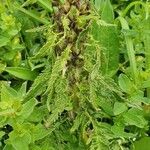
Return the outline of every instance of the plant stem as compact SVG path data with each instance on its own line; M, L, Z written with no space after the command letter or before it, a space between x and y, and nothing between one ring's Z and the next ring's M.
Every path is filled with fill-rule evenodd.
M29 16L33 18L39 22L43 23L44 24L48 24L51 23L47 20L43 18L41 18L29 11L21 7L19 8L18 6L17 9Z
M128 57L129 57L130 64L132 72L132 74L135 84L137 84L137 79L138 75L136 61L135 57L135 53L132 40L130 36L125 34L124 33L126 44ZM127 30L129 30L129 27L127 22L123 17L119 17L120 23L121 21L122 29Z
M130 3L122 13L122 15L120 16L125 17L127 13L133 6L138 5L143 5L141 6L145 7L145 11L147 9L145 4L143 2L139 1L135 1L135 2Z
M145 48L146 62L146 69L149 73L150 69L150 42L149 44L150 40L150 33L145 33L144 36L144 44ZM146 19L144 23L146 31L150 30L150 17L147 19ZM147 88L147 97L150 98L150 88Z

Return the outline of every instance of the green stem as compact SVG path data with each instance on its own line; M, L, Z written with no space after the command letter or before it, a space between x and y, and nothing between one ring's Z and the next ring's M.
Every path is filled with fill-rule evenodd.
M149 73L150 71L150 32L149 34L150 28L150 16L149 18L145 20L144 25L145 23L145 27L146 31L145 29L146 33L144 35L144 43L145 49L146 63L146 69ZM147 88L147 97L150 98L150 88Z
M124 34L126 43L128 57L129 57L130 64L132 72L132 74L135 84L137 84L137 77L138 75L136 62L135 55L135 53L133 45L132 38L128 35ZM122 29L127 30L129 30L129 27L127 21L122 17L117 18L120 20L122 27Z
M146 5L142 2L140 1L137 1L130 3L122 13L122 15L120 16L125 17L127 13L133 6L138 5L143 5L141 6L145 7L145 11L147 9Z
M37 0L37 1L39 4L40 5L50 12L54 11L53 10L51 4L48 3L44 0Z
M29 11L21 7L17 7L17 9L29 16L33 18L39 22L43 23L44 24L48 24L51 23L47 20L43 18L41 18Z

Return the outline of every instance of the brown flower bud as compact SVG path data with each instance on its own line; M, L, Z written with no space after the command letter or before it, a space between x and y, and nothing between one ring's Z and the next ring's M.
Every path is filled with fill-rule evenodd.
M70 8L70 3L68 2L66 2L63 7L64 7L65 12L69 12Z

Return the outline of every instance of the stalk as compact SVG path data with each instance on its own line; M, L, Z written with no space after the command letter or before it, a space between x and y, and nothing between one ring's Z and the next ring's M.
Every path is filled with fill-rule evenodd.
M129 56L129 60L132 72L133 79L135 83L136 85L137 83L138 73L137 68L135 56L135 53L133 45L132 38L129 36L125 34L124 33L126 43L128 58ZM129 27L127 22L123 17L119 17L120 23L121 21L122 29L127 30L129 30Z
M125 17L128 12L133 6L138 5L142 5L145 9L146 10L147 9L145 3L144 3L140 1L137 1L130 3L122 13L122 15L120 16Z
M43 18L40 18L40 17L25 9L21 7L16 7L16 9L17 9L29 16L39 22L44 24L48 24L51 23L47 20Z
M150 33L146 33L148 32L144 33L144 43L145 49L146 63L146 69L149 73L150 71L150 42L149 44L150 40ZM150 17L147 19L146 19L144 24L145 26L146 31L149 31L150 29ZM150 98L150 88L147 88L147 97Z

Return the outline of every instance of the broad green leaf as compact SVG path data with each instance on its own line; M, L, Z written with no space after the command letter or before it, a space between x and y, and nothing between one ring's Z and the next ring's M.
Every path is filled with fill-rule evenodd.
M118 115L126 111L127 111L128 108L125 103L117 102L115 102L113 111L114 113L114 115Z
M105 102L104 100L99 102L100 104L100 106L104 111L105 112L111 116L113 115L113 107L111 103L112 102L106 101Z
M113 125L111 128L111 130L114 134L115 138L121 138L119 137L128 138L132 138L136 135L134 134L125 132L124 129L124 127L120 125Z
M0 91L4 92L2 93L6 95L6 93L9 95L13 96L11 97L16 97L17 95L17 91L15 90L11 87L10 87L8 83L4 82L2 84L2 90ZM1 96L2 96L2 95L1 94Z
M134 88L134 86L130 79L124 74L120 74L119 79L118 77L119 82L118 80L120 88L124 91L123 92L129 93L128 94L133 92Z
M21 67L7 67L6 66L5 71L16 77L26 80L34 80L36 78L37 74L37 72L35 71L31 71L30 69Z
M131 104L139 104L143 103L148 105L149 103L150 105L150 99L149 98L144 96L144 92L138 91L134 93L133 93L129 99L131 102Z
M16 55L16 51L10 50L12 51L6 51L4 56L3 54L3 59L7 62L8 60L8 62L13 60Z
M110 14L108 17L107 10L108 9L110 9L110 12L113 13L111 8L107 8L111 5L109 1L109 0L105 2L105 6L103 10L103 17L107 16L108 18L102 18L105 22L106 20L106 25L99 25L95 22L93 22L92 26L91 33L96 41L98 41L101 48L102 49L101 56L100 56L102 61L101 63L101 67L102 73L106 74L109 76L113 76L116 72L118 70L119 64L119 45L119 37L118 32L116 26L107 26L107 20L109 24L114 22L113 18L113 14Z
M27 119L33 111L35 106L37 105L37 102L35 98L30 99L27 103L26 101L25 105L24 103L22 107L23 107L20 113L18 113L19 116L24 119Z
M13 132L10 134L10 137L8 141L9 141L9 144L11 144L15 150L29 150L29 145L31 141L31 135L27 132L23 134L25 135L19 135L19 133Z
M28 121L33 122L41 122L46 115L47 115L48 111L48 110L46 106L42 106L40 107L35 107L33 111L29 117L27 119Z
M127 113L123 115L124 121L125 121L127 125L134 125L140 128L145 128L146 127L148 122L145 120L143 113L141 110L135 108L131 108Z
M44 138L50 134L52 133L52 131L56 128L53 127L52 127L48 129L46 129L46 127L41 124L38 124L34 129L33 133L33 137L34 141L37 141ZM56 127L60 124L58 123L59 124L55 124L55 127Z
M102 50L101 55L101 61L102 59L101 65L101 69L102 73L106 74L110 76L112 76L117 72L119 65L119 41L117 29L112 23L112 26L106 24L108 23L106 21L105 25L99 25L94 22L92 25L92 31L91 31L94 38L94 39L98 41L101 49ZM112 7L110 3L110 1L101 2L104 3L105 7L103 9L103 14L107 16L109 18L113 18L113 14ZM111 9L110 10L112 13L112 15L108 16L107 11L108 13L107 9ZM100 1L96 2L99 3L100 3ZM115 20L109 19L113 21Z
M4 150L15 150L12 145L8 144L7 143L3 149Z
M18 29L11 29L13 30L9 30L8 33L9 36L14 36L18 34Z
M150 137L144 137L139 140L134 142L133 146L131 150L149 150L150 146Z
M3 82L0 84L2 84L1 87L1 96L0 94L1 98L0 96L1 102L8 103L9 106L13 100L16 100L17 96L17 92L7 84ZM2 105L1 107L3 107Z
M112 76L117 72L119 65L119 40L118 33L116 27L110 26L107 27L101 26L100 29L101 30L99 34L100 38L101 38L100 43L104 48L104 52L106 55L106 62L107 66L104 65L106 64L103 64L103 67L106 67L106 72L104 73L110 75L108 76Z
M106 21L108 23L112 23L114 19L114 15L113 8L110 2L110 0L105 0L105 2L102 12L101 16L102 20Z
M22 98L18 96L18 93L12 88L7 84L3 83L2 86L1 91L1 95L0 99L1 99L0 103L0 107L2 110L0 113L1 116L12 116L19 108L20 110L21 104L21 102Z
M8 43L10 39L7 37L0 35L0 47L7 45L7 43Z
M100 11L103 7L104 3L105 5L105 0L95 0L95 6L98 11Z

